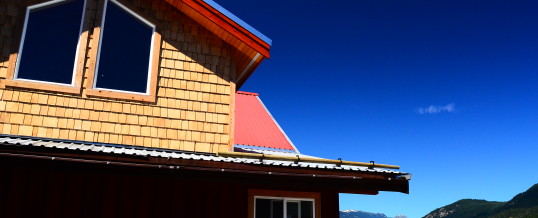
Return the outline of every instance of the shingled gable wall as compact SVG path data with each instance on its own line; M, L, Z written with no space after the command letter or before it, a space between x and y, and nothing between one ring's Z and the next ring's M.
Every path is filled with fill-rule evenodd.
M235 89L234 62L230 57L233 48L164 1L154 0L120 0L120 2L139 13L144 17L156 22L157 30L162 36L158 74L157 95L155 103L86 96L85 87L81 94L73 94L13 87L0 85L0 134L20 135L117 144L132 145L205 152L215 152L229 149L231 145L230 139L231 129L232 105ZM10 56L16 56L25 8L22 0L0 1L0 83L12 74L14 62ZM102 0L88 0L86 12L91 18L88 23L90 31L86 32L88 45L83 73L83 88L87 85L95 59L91 54L95 49L93 40L97 35L95 29ZM31 1L31 5L45 1Z

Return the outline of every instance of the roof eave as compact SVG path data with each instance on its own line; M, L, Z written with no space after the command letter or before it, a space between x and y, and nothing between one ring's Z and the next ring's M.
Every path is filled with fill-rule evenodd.
M48 148L30 149L23 146L0 146L0 158L35 159L60 163L83 163L98 167L107 166L111 167L134 168L157 170L162 170L168 172L182 172L182 175L207 175L213 178L224 176L229 176L254 183L270 180L276 185L288 186L297 183L303 187L307 184L312 187L335 191L340 193L363 194L377 195L379 191L389 191L405 193L409 194L409 181L404 179L396 179L398 175L375 172L348 172L318 169L292 169L280 166L264 166L235 163L226 163L202 160L184 159L171 159L163 157L151 157L141 158L118 154L98 153L87 151L78 151Z
M211 1L195 0L165 0L170 4L190 17L226 41L229 42L235 39L223 38L220 32L208 26L214 24L234 37L265 57L266 58L270 58L270 53L271 41L266 37L257 36L256 34L261 34L249 26L243 22L243 25L239 24L239 19L235 17L236 21L235 21L229 17L235 18L229 12L220 7L219 9L215 8L217 4ZM207 23L205 19L206 19L212 23Z

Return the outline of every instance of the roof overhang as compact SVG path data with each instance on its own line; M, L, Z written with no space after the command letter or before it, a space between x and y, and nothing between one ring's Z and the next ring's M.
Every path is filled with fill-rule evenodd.
M410 174L389 170L384 170L360 168L351 169L346 167L313 167L313 165L288 163L280 161L263 161L241 158L226 158L204 153L194 153L128 146L97 144L62 141L51 141L44 139L11 136L0 141L0 158L11 158L24 161L25 159L63 163L68 165L73 162L86 164L90 167L116 167L155 171L180 175L216 179L231 179L253 185L268 184L285 188L302 187L308 186L313 190L330 190L341 193L368 194L376 194L380 191L391 191L409 193L409 182L406 176Z
M237 90L242 85L265 58L270 58L270 54L271 40L253 28L213 1L209 0L164 0L216 35L237 49L232 55L236 61L236 76Z

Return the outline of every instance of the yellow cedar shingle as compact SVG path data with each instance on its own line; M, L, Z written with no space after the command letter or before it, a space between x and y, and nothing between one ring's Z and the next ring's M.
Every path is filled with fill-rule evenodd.
M69 130L67 129L60 129L59 138L64 139L69 139ZM36 135L37 135L37 131L36 131ZM38 129L34 129L36 130L37 130Z
M167 137L166 132L167 134L167 130L163 128L159 128L161 129L158 129L158 137L161 138L165 138Z
M2 129L2 133L5 134L10 134L11 129L11 125L13 124L5 123L4 122Z
M72 113L72 117L74 118L78 118L76 119L80 118L80 116L81 110L79 109L74 109ZM48 107L44 107L46 108L42 108L42 111L48 109Z
M85 138L85 132L83 131L76 131L76 140L83 141Z
M195 145L194 147L194 142L187 141L183 141L183 149L185 150L194 151Z
M84 107L89 110L93 110L94 108L94 101L88 100L85 102L85 106Z
M33 129L34 127L26 125L21 125L19 128L18 133L21 135L32 135L33 131Z
M101 129L101 123L99 122L94 122L96 121L92 122L91 121L91 125L90 130L96 132L100 131Z
M43 126L50 127L58 127L58 118L54 117L44 117L43 120Z
M119 139L118 135L114 134L110 134L109 143L116 144L117 144Z
M43 127L37 127L37 137L46 137L47 135L46 136L47 129Z
M196 143L195 147L195 151L200 152L210 152L211 148L210 150L210 144L208 143Z
M87 131L91 130L91 124L92 122L87 120L83 120L82 123L82 130L86 130Z
M18 101L21 102L27 102L29 103L31 101L32 93L27 92L23 92L19 94Z
M87 131L86 133L85 131L84 140L85 141L89 141L93 140L94 136L94 133L92 132Z
M15 124L23 124L24 120L24 114L15 113L11 113L9 118L9 122Z
M56 128L52 128L51 138L60 138L60 129Z
M74 120L74 129L79 130L83 129L82 128L82 120Z
M71 108L66 108L64 114L65 117L73 117L73 109Z
M103 105L103 110L106 111L111 111L112 105L110 102L104 102Z
M47 104L49 96L50 95L46 95L40 94L38 96L37 103L42 104ZM19 97L20 99L20 96Z
M66 128L70 129L74 129L75 120L73 119L67 119L67 123Z

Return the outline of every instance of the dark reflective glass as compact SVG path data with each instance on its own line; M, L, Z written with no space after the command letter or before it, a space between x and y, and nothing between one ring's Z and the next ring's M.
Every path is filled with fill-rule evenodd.
M270 218L283 218L284 214L284 209L283 200L272 200L272 217Z
M20 55L17 78L59 83L68 84L72 84L74 66L78 41L79 37L84 4L84 0L75 0L71 1L66 1L43 7L31 10L27 19L27 23L23 47L22 51Z
M269 199L256 199L256 206L255 210L256 212L255 217L258 218L271 218L271 200Z
M300 204L301 218L313 218L313 202L311 201L301 201Z
M299 218L299 202L287 202L286 205L286 218Z
M96 81L96 87L101 88L144 93L146 92L148 79L148 74L151 44L151 40L153 32L152 28L143 23L121 8L113 2L109 1L106 8L105 21L101 40L100 57Z
M258 198L256 201L255 217L258 218L283 218L284 211L283 204L283 200L263 199Z

